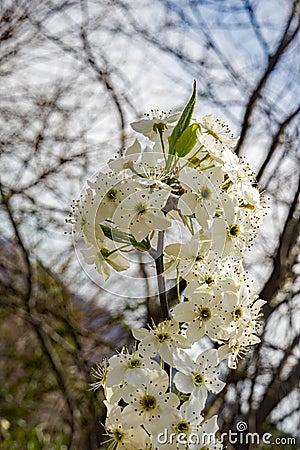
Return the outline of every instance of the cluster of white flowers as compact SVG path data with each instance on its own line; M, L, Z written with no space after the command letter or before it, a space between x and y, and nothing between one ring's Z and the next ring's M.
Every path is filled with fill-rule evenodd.
M176 281L178 289L178 302L160 324L133 330L133 337L138 341L130 352L124 349L93 371L97 379L92 388L103 386L106 398L107 418L105 426L111 440L108 449L146 450L193 449L222 449L222 444L216 439L204 440L206 434L215 435L218 429L216 415L205 422L202 414L209 394L219 393L225 385L219 378L218 365L227 358L229 368L236 368L237 361L251 345L259 342L258 331L263 300L258 299L243 267L243 259L250 246L264 214L265 208L250 167L233 152L237 141L226 124L210 115L205 116L200 123L192 117L197 93L194 86L193 95L181 115L159 114L155 111L149 116L131 125L134 130L148 139L148 145L143 145L137 140L119 157L109 161L109 171L100 172L79 201L75 203L71 222L84 239L86 247L82 252L87 264L94 265L105 280L109 278L111 269L122 272L130 267L127 256L130 251L148 252L155 260L159 259L164 271L157 276ZM204 336L210 338L213 348L203 351L194 359L185 351ZM170 237L170 242L161 249L157 248L158 236L163 233ZM182 231L180 239L171 231L175 223ZM187 287L180 294L179 283L184 279ZM162 441L166 433L170 438Z

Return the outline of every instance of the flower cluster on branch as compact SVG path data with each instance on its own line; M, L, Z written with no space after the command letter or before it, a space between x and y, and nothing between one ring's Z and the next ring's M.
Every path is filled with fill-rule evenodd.
M82 253L86 263L95 267L106 281L109 277L112 269L119 272L127 270L130 266L128 256L131 251L148 252L156 262L159 292L163 313L163 322L132 331L137 344L130 351L124 349L97 367L94 372L97 380L91 388L104 387L107 411L106 429L110 440L109 449L146 450L193 449L222 449L222 444L216 438L205 441L204 437L215 435L218 429L216 415L205 421L202 415L209 395L219 393L225 386L219 375L219 363L226 359L230 368L236 368L238 359L246 353L250 346L259 342L261 308L265 302L257 297L255 290L243 267L243 261L265 213L265 206L250 166L233 152L237 142L228 125L210 115L197 122L193 115L196 98L196 85L194 91L182 114L168 114L155 111L131 125L136 132L142 134L146 145L136 139L123 155L108 162L109 170L99 172L94 181L89 181L85 193L74 205L73 218L74 231L81 235L85 243ZM177 284L178 304L169 311L166 294L166 280L172 280ZM199 352L192 358L189 349L205 336L211 340L212 348ZM184 279L187 287L181 293L178 284ZM163 236L169 236L168 244L164 244ZM164 442L162 436L171 437ZM172 231L175 224L177 233Z

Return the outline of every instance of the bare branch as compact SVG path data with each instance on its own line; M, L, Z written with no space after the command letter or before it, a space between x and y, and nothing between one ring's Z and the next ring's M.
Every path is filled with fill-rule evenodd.
M279 126L277 133L274 136L266 157L262 165L261 166L256 178L259 182L260 181L262 176L272 157L276 149L281 142L281 140L286 128L300 112L300 104Z
M300 19L298 13L299 1L294 0L292 10L281 38L275 51L269 57L268 64L262 76L255 87L248 101L242 122L242 127L238 144L236 149L236 153L239 154L244 143L245 138L251 123L252 115L257 102L260 98L263 90L271 74L280 60L282 56L289 46L294 40L298 34L300 27ZM289 30L294 19L298 22L294 30Z

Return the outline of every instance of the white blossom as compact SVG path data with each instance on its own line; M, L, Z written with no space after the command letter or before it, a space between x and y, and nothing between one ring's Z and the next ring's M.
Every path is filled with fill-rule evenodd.
M147 118L131 123L131 126L133 130L144 135L153 141L157 141L160 139L159 132L160 128L162 133L168 136L170 135L175 123L181 115L177 113L173 114L168 114L164 112L160 112L157 110L151 110L151 117L147 114Z
M257 296L252 296L249 291L245 283L242 283L235 292L230 290L222 292L222 305L225 312L230 314L231 317L230 324L227 315L227 324L234 328L252 323L255 327L254 323L258 319L260 315L260 311L261 307L266 303L262 300L257 300Z
M140 185L135 180L121 179L120 173L114 174L108 174L100 172L97 176L95 182L88 182L89 186L93 188L94 194L93 201L96 209L93 221L95 225L112 218L116 209L121 202L131 194L140 188Z
M169 244L165 248L165 274L168 278L171 277L175 278L178 274L187 281L191 281L197 279L200 269L206 265L211 248L211 241L207 239L199 233L195 233L191 240L184 244L178 243Z
M119 385L125 383L131 384L137 386L147 381L150 371L152 370L161 371L158 363L152 359L145 357L141 348L133 349L131 353L124 347L121 352L113 356L108 360L109 364L109 368L107 372L106 381L106 385L110 387Z
M192 397L194 397L202 404L204 404L207 398L208 392L219 393L224 387L226 384L219 379L219 373L217 369L217 366L219 362L217 350L211 349L203 352L198 355L195 361L186 353L183 351L180 352L174 363L175 367L178 371L174 378L175 385L179 391L188 394L190 393Z
M182 450L186 449L190 439L189 439L191 435L196 435L199 429L199 424L204 420L200 413L204 406L195 398L191 398L187 401L185 401L177 412L173 423L163 431L163 437L161 432L153 436L153 450ZM166 443L162 443L162 439L165 435L168 439Z
M163 377L161 371L158 372L154 370L149 374L149 380L141 385L135 390L122 396L127 404L122 412L122 418L126 426L130 426L134 427L142 425L150 433L155 433L170 425L173 421L176 414L176 409L179 403L178 397L173 393L166 393L169 383L168 376L164 371L165 375Z
M113 216L113 222L123 230L132 234L137 241L141 241L146 238L149 233L153 230L164 230L171 226L171 222L166 218L162 210L166 203L170 194L168 190L161 189L150 193L148 189L141 189L128 196L118 206Z
M223 214L224 218L219 218L221 226L220 229L215 231L215 239L223 239L223 227L226 231L226 239L224 244L223 255L224 257L230 255L240 257L244 257L246 250L250 248L253 239L255 235L255 230L243 209L238 206L237 202L232 201L225 193L222 198L223 210Z
M104 235L102 230L99 224L95 223L95 219L97 212L98 206L94 198L93 191L88 188L85 194L80 197L80 200L76 201L74 205L74 210L73 212L74 218L69 220L74 226L74 231L80 233L82 237L84 237L85 241L89 243L93 243L97 240L104 240Z
M220 188L224 175L220 169L216 168L207 172L205 171L200 172L191 167L187 167L180 171L179 180L182 185L188 191L179 198L178 207L183 215L194 215L199 219L203 213L203 209L205 209L210 219L213 216L221 202L220 195Z
M215 140L227 145L231 147L235 147L239 138L235 138L229 127L225 122L223 122L219 119L215 119L213 115L211 114L204 116L201 124L202 126L202 131L212 136Z
M129 169L135 161L137 161L141 155L142 151L142 147L139 141L136 138L132 145L127 148L124 153L124 156L118 156L108 161L108 165L113 171L119 175L123 170L126 174L126 168ZM128 170L127 176L131 177L132 171Z
M223 444L218 440L216 436L216 432L218 431L219 427L217 423L217 416L215 415L209 419L205 421L200 424L198 432L196 436L194 436L189 448L191 450L223 450Z
M238 360L243 358L247 353L249 349L249 346L254 345L260 342L260 338L255 334L256 330L246 325L238 327L231 332L228 341L218 349L218 353L220 361L228 358L228 364L229 368L236 369Z
M94 244L89 244L83 249L81 251L82 254L86 263L90 265L94 265L97 270L106 282L110 275L110 267L119 272L126 270L130 267L129 262L126 257L122 255L115 243L106 238L104 241L97 240Z
M146 450L151 448L151 442L149 437L145 430L141 426L129 427L124 426L124 422L122 419L121 408L118 406L114 406L109 413L105 425L106 429L109 439L106 441L111 443L110 444L114 450Z
M212 340L224 339L228 335L228 331L223 325L222 317L227 314L223 310L220 301L220 297L208 292L200 292L202 293L192 295L190 301L184 301L175 306L172 311L173 316L177 321L186 322L188 323L186 334L190 342L196 342L202 338L206 333Z
M132 330L133 335L136 339L140 340L145 351L155 356L158 352L163 359L163 360L172 366L174 362L174 351L178 348L191 348L191 342L184 336L181 333L179 325L175 319L160 322L157 326L154 326L148 330L144 328Z

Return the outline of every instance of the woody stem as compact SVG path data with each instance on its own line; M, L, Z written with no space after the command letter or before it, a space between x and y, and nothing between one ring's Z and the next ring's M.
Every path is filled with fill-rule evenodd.
M158 232L158 237L157 252L155 260L156 271L157 275L158 286L159 296L161 308L162 316L162 320L164 321L169 319L169 311L167 298L166 291L166 286L165 279L163 274L164 270L163 257L164 237L164 233L163 230Z

